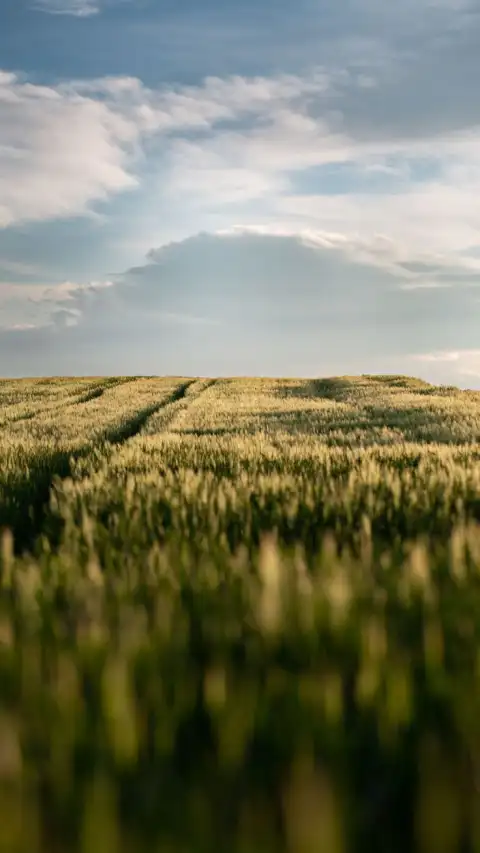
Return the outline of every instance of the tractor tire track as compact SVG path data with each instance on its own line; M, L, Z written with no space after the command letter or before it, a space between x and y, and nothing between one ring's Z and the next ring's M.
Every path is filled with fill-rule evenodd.
M194 401L198 399L204 392L217 383L218 379L210 379L206 380L191 380L183 395L178 397L168 408L165 407L154 416L148 419L145 423L141 431L142 435L150 436L157 435L170 430L176 418L181 414L186 412Z
M132 417L119 426L109 430L106 434L105 440L112 444L121 444L134 437L140 433L147 423L150 418L158 412L166 410L180 401L184 400L191 385L195 383L195 379L190 379L185 382L180 384L168 397L164 398L159 402L148 406L138 412Z
M188 389L196 381L192 379L179 384L171 394L157 402L141 409L132 416L106 430L104 435L77 448L66 450L48 450L35 456L25 457L25 466L20 474L12 476L11 481L0 486L0 529L9 529L13 535L16 554L35 551L35 545L42 533L47 534L54 547L58 544L61 532L61 526L50 510L50 496L54 481L63 480L73 475L73 466L81 460L96 452L100 454L109 446L122 444L139 433L151 416L183 399Z
M87 403L91 400L101 397L106 390L134 381L137 377L128 377L126 378L101 380L87 387L87 390L78 391L48 405L30 411L20 415L12 416L0 424L0 429L5 429L9 427L13 424L33 419L44 414L53 414L58 411L63 411L73 406Z

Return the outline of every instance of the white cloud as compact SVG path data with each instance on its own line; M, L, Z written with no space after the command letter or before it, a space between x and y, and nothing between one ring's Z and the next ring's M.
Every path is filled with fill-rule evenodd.
M0 80L0 226L12 225L23 221L65 217L86 211L91 200L107 198L110 194L136 186L136 180L128 168L128 153L139 135L134 124L105 104L76 94L65 94L57 88L38 86L4 75Z
M202 85L150 91L134 78L105 78L100 80L78 81L51 86L32 84L11 73L0 73L0 227L28 221L71 216L88 212L91 203L139 185L135 170L142 158L141 141L154 133L161 138L168 134L197 130L209 131L216 122L262 115L269 107L303 96L324 91L327 84L324 74L314 73L305 79L284 75L274 79L233 77L225 80L207 78ZM239 180L224 173L225 181L234 189ZM173 158L182 152L180 142L178 151L172 143Z

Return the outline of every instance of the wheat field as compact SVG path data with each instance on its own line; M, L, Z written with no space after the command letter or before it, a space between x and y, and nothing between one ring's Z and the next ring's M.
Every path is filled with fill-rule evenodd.
M480 849L480 394L400 376L362 376L312 380L129 377L0 381L0 853L364 853L478 853Z

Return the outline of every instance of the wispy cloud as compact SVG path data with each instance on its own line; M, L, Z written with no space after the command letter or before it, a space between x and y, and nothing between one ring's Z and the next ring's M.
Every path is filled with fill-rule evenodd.
M16 324L10 325L5 325L0 327L2 331L27 331L32 330L39 327L37 325L30 323L20 323Z
M49 303L56 303L76 300L87 294L95 293L100 290L114 286L114 282L110 280L103 280L105 281L92 282L81 284L67 281L57 285L53 286L36 287L34 292L30 289L31 294L29 298L32 303L40 304Z
M30 264L23 261L19 261L4 257L0 253L0 287L2 283L2 279L9 276L9 274L23 278L33 278L38 279L39 275L39 270L34 264Z
M455 350L434 351L413 355L409 358L410 363L425 367L433 381L443 381L448 380L454 383L471 384L472 380L479 388L480 376L480 349L459 349Z
M465 349L467 350L447 351L442 351L419 354L411 357L418 361L439 363L437 362L458 362L464 359L472 359L480 362L480 349Z
M65 15L83 18L90 17L99 13L100 9L100 5L96 2L90 2L90 0L34 0L31 6L32 9L54 15Z

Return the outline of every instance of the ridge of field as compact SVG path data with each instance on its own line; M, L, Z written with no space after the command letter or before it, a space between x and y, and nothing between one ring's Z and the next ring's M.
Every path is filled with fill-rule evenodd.
M480 848L480 395L397 376L318 379L152 379L107 388L89 403L64 406L56 433L53 413L41 413L0 432L24 437L32 425L39 444L57 441L70 453L68 476L53 476L50 502L36 528L35 555L15 555L11 536L5 535L0 556L0 852L137 853L158 850L174 853L305 853L476 853ZM114 400L129 413L115 421Z

